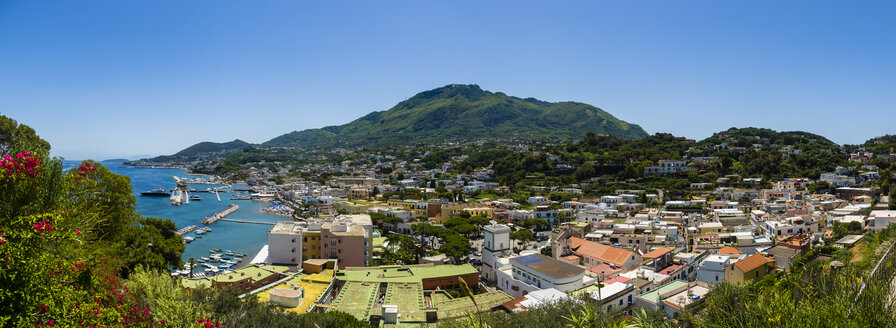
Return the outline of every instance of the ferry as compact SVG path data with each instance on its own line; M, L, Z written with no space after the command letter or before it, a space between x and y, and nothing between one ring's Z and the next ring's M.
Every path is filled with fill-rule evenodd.
M164 197L171 196L171 193L166 190L161 188L156 188L158 189L153 189L148 191L140 192L141 197L142 196L153 196Z

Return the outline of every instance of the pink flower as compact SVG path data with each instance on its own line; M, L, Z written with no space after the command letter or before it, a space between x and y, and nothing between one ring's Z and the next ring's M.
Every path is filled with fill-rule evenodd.
M81 234L80 230L76 230L75 233L77 234Z

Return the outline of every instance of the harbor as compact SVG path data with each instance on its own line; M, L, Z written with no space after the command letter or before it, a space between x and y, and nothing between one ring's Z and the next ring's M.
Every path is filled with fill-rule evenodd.
M171 206L169 202L170 191L176 187L172 176L185 177L188 181L193 178L185 170L176 168L139 168L123 166L118 163L104 163L112 172L130 177L133 193L137 202L137 210L142 216L168 219L172 220L182 233L186 247L181 258L185 263L192 257L197 259L208 256L208 249L215 248L241 250L245 253L257 251L260 245L266 244L270 225L261 222L273 223L284 220L283 216L271 214L261 210L270 203L260 201L238 200L230 200L234 189L244 190L240 193L248 195L251 190L250 186L239 184L205 184L187 189L191 195L197 194L203 196L203 201L191 201L189 205L179 206ZM254 224L246 222L216 222L213 227L214 231L197 236L193 231L203 226L198 221L212 213L217 213L230 204L239 204L239 209L228 215L227 220L260 222L261 224ZM66 168L77 167L81 161L64 161ZM156 195L141 195L141 192L157 191L163 190ZM217 190L222 202L209 197ZM205 274L203 270L197 268L196 273ZM245 262L249 262L252 258L246 258ZM189 227L197 224L196 228ZM242 264L233 267L239 268Z

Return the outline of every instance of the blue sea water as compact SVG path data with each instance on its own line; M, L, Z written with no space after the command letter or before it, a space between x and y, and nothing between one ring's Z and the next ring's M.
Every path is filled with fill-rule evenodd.
M173 176L190 177L184 169L167 169L139 168L121 165L121 162L103 162L102 164L114 173L130 177L130 182L137 201L137 211L144 216L171 219L179 228L191 225L203 226L200 220L225 208L231 203L239 205L239 209L225 218L267 222L290 221L289 217L279 216L265 213L260 210L270 203L252 200L230 200L232 193L221 193L221 202L219 202L213 193L196 192L190 194L202 197L202 201L192 201L186 205L176 206L170 205L169 197L151 197L141 196L138 192L159 188L170 189L176 186ZM248 263L252 258L267 242L267 234L272 225L267 225L219 221L210 225L212 231L200 236L192 232L184 236L198 237L191 243L187 244L182 257L185 262L190 258L208 257L210 248L218 248L248 254L241 265ZM190 188L200 190L217 187L219 185L190 185ZM66 169L80 165L80 161L63 161ZM248 186L233 186L242 190Z

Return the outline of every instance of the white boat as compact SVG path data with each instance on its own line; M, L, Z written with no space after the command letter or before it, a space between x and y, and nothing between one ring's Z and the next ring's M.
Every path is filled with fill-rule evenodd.
M186 236L187 237L183 237L184 242L189 243L190 243L196 239L194 237Z

